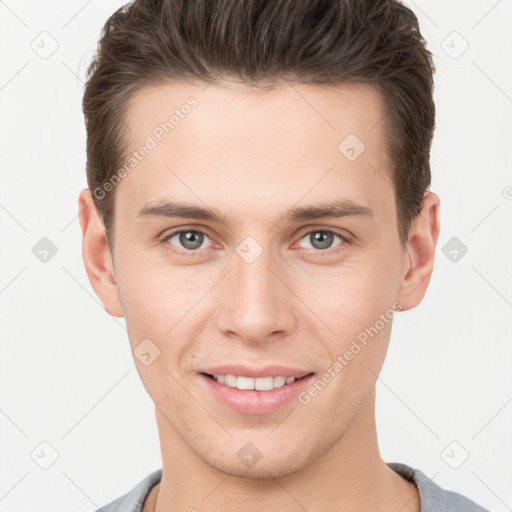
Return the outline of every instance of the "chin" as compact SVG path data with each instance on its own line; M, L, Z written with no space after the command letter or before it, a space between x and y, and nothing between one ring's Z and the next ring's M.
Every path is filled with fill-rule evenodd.
M206 464L215 469L225 474L235 477L257 479L266 479L287 476L299 471L308 465L315 456L310 445L309 450L288 450L285 452L275 453L279 450L273 450L269 447L270 455L266 454L264 450L258 453L255 449L247 447L245 453L252 453L253 458L244 461L244 453L242 450L237 451L235 457L229 456L227 454L211 453L207 455L199 454Z
M220 464L209 464L217 470L223 473L234 477L254 479L259 479L261 480L286 476L299 471L302 467L298 467L296 462L292 463L288 460L284 461L277 460L264 462L260 460L260 461L250 468L246 467L239 462L238 463L226 464L225 461L218 461Z

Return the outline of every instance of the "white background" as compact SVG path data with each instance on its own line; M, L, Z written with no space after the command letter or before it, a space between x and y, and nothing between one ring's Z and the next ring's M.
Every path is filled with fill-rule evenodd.
M85 133L81 108L84 74L106 18L124 2L110 0L0 1L1 66L0 83L1 132L0 243L1 426L0 511L92 511L123 494L161 464L153 407L135 370L123 321L107 314L89 284L81 256L81 234L77 217L78 193L85 185ZM418 0L408 3L416 13L437 65L436 82L437 129L432 150L433 189L441 198L442 224L435 269L425 301L415 310L397 315L388 356L378 383L377 421L382 455L385 461L400 461L420 469L441 486L458 491L494 512L512 510L512 313L512 0ZM47 470L41 468L30 455L45 440L60 454ZM44 30L58 42L58 49L45 60L30 47ZM31 248L44 236L56 245L58 253L45 264L35 257ZM455 236L469 249L455 264L441 250ZM469 458L456 470L442 460L461 461L467 452ZM470 46L458 57L465 39ZM51 457L51 449L42 445L46 457Z

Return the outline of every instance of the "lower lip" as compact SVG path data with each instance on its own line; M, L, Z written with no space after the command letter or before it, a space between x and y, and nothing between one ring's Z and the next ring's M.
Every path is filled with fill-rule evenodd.
M263 414L270 413L277 410L296 397L309 383L315 374L311 374L284 386L267 391L245 390L241 390L220 383L204 374L199 374L200 377L221 402L229 406L238 412L249 414Z

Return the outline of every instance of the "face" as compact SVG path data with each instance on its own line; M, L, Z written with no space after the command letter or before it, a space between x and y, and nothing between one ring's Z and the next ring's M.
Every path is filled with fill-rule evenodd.
M286 475L314 463L351 437L362 441L372 423L374 385L386 354L394 310L413 307L407 294L429 271L415 272L414 259L422 250L406 251L399 242L394 193L383 139L382 106L379 95L368 86L323 87L308 85L280 86L271 91L257 92L245 87L172 83L142 90L131 101L126 121L131 130L130 153L146 144L150 149L116 187L114 264L115 286L96 288L109 313L125 317L135 361L143 383L155 404L161 442L178 445L208 466L233 475L258 477ZM162 123L177 111L172 129L162 133ZM431 263L418 256L418 269Z

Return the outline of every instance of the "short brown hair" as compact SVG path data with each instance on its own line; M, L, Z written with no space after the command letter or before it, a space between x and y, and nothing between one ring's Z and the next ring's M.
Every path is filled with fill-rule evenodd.
M397 226L402 244L406 243L411 221L420 211L422 200L430 185L430 150L435 124L435 108L433 98L433 81L434 65L414 13L397 0L135 0L117 10L104 25L96 54L88 70L83 105L87 134L87 180L90 191L96 191L114 175L126 150L126 126L124 122L128 101L140 88L170 80L212 82L220 77L254 86L266 86L284 80L303 84L336 85L364 83L373 85L382 96L384 108L383 125L397 206ZM109 244L112 250L115 196L114 189L93 197L104 223Z

